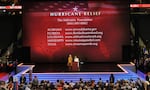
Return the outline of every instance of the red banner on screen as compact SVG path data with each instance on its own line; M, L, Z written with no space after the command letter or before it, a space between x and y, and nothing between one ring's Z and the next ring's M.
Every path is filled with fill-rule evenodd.
M89 62L107 62L118 61L122 60L122 45L125 45L129 43L129 23L127 3L118 1L81 1L51 1L47 2L35 2L25 3L24 8L23 22L24 28L24 35L23 40L24 46L31 46L31 58L33 62L66 62L69 54L79 57L80 61Z

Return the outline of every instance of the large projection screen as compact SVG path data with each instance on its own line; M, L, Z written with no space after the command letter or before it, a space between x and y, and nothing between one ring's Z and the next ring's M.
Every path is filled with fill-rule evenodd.
M87 62L116 62L122 60L122 46L129 44L129 23L128 4L127 0L113 0L87 1L89 0L83 1L62 1L58 1L28 2L24 2L23 9L23 46L31 47L31 60L34 62L67 62L67 58L69 54L79 57L80 61Z

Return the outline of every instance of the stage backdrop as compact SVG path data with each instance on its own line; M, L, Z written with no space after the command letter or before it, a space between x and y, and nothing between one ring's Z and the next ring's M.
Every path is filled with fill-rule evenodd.
M109 62L118 61L122 60L122 46L129 43L129 23L128 4L127 0L106 0L102 1L56 1L34 2L24 2L23 10L23 40L24 46L29 46L31 49L31 60L34 62L66 62L69 54L79 57L80 61L89 62Z

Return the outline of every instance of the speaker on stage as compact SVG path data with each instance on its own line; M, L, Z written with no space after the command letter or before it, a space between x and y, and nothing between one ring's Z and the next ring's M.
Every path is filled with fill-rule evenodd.
M17 59L19 60L17 61L21 61L25 63L29 63L30 61L30 47L20 47L22 48L18 48L15 50L14 57Z
M123 45L122 48L122 60L125 61L131 61L131 57L132 49L131 45Z

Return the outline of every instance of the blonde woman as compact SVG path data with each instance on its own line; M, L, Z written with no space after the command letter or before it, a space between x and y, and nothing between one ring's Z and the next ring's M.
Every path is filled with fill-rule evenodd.
M71 54L69 54L67 65L69 69L70 72L72 69L73 58Z

